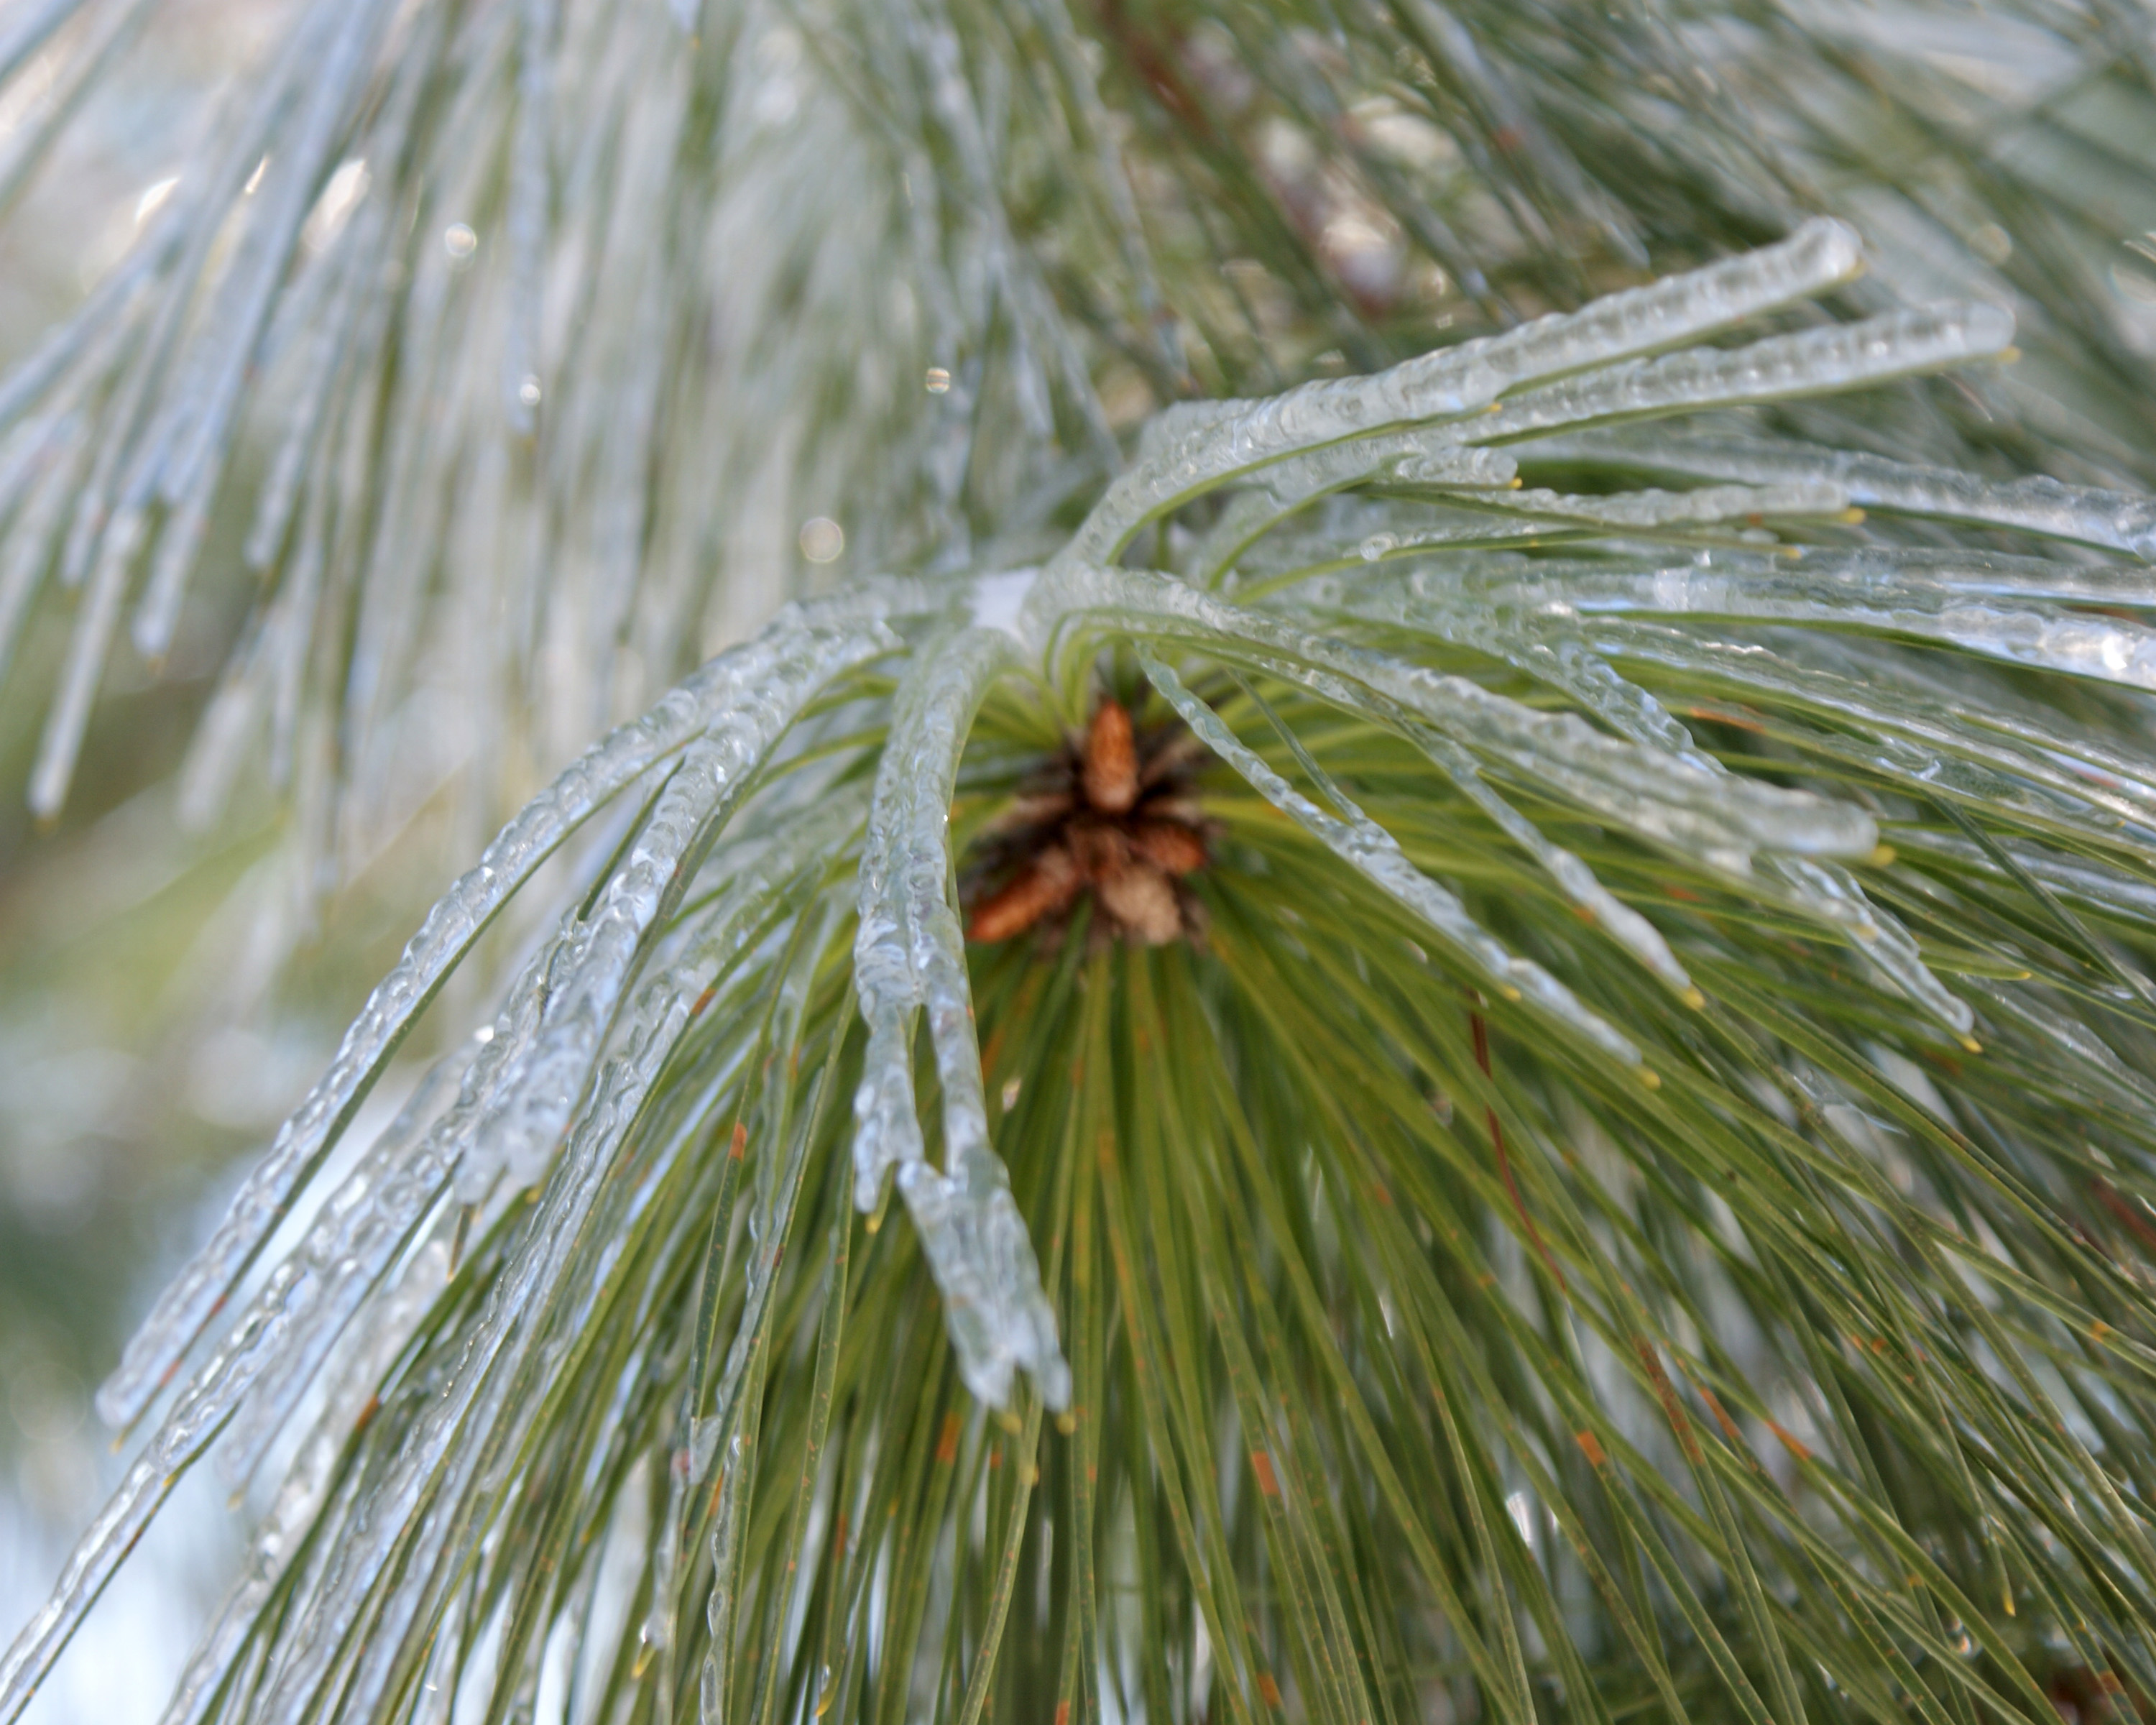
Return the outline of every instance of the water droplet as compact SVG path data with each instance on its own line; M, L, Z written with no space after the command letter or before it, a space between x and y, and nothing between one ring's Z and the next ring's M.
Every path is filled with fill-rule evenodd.
M135 223L139 226L164 204L179 183L178 176L171 176L156 182L144 191L138 200L134 216Z
M1391 533L1380 532L1371 536L1362 542L1359 550L1361 557L1367 562L1375 562L1399 546L1398 537Z
M370 178L365 158L352 158L342 162L323 187L302 231L302 241L310 253L319 253L335 239L369 187Z
M468 225L460 222L450 225L444 233L444 245L452 260L461 262L471 257L477 247L478 239L475 231Z
M932 367L927 369L926 375L926 388L929 393L939 395L947 393L951 387L951 373L946 367Z
M1018 1076L1014 1076L1003 1086L1000 1093L1000 1101L1003 1111L1007 1112L1014 1107L1020 1093L1022 1080Z
M844 531L835 521L825 516L816 516L803 524L799 535L799 547L803 556L810 562L820 564L832 562L844 552L845 542Z
M536 375L526 374L519 386L518 398L525 407L536 407L542 398L541 384Z

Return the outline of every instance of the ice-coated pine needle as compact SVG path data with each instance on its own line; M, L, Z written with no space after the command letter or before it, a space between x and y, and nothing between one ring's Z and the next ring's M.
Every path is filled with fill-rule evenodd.
M661 198L676 260L721 254L793 296L819 341L844 248L808 261L711 189L734 153L817 160L819 80L884 69L860 97L909 177L893 187L880 327L902 363L923 538L839 485L774 536L833 596L800 605L608 737L505 828L362 1009L335 1062L144 1329L105 1405L122 1420L156 1404L146 1448L0 1676L15 1713L181 1468L222 1435L236 1481L296 1439L295 1468L174 1699L172 1719L2042 1716L2049 1693L2150 1691L2151 1211L2142 503L1801 446L1859 388L1915 452L1968 400L1922 374L1999 352L2010 319L1992 306L1910 311L1856 280L1855 232L1834 221L1786 242L1365 375L1186 405L1112 478L1094 362L1060 296L1086 286L1000 204L1004 151L1097 68L984 82L973 8L944 3L736 40L665 11L602 29L575 0L498 8L357 80L358 117L315 161L357 159L352 128L465 150L466 177L411 181L387 154L341 234L264 300L275 223L217 264L159 250L232 325L165 316L69 374L86 600L180 593L170 535L244 445L250 400L151 386L168 362L209 381L244 347L291 391L249 501L263 588L219 686L196 775L343 745L310 844L394 807L415 669L461 619L480 680L588 695L689 614L702 519L668 489L744 436L684 381L684 330L738 331L687 264L619 280L604 187ZM604 809L612 854L579 858L480 1033L443 1027L453 1053L280 1260L255 1263L511 897ZM1580 141L1537 124L1486 168L1505 210L1553 235L1567 200L1594 203ZM1459 33L1422 31L1387 62L1477 110L1534 117ZM1119 331L1119 360L1156 382L1219 367L1239 269L1184 331ZM1002 938L963 937L1014 872L1098 847L1088 891ZM1159 239L1153 181L1084 218L1128 251ZM1117 921L1116 869L1154 868L1166 938ZM1088 789L1097 714L1129 720L1115 798ZM1578 303L1557 278L1480 277L1491 305ZM776 472L800 403L757 398ZM1658 232L1613 208L1606 271ZM1158 254L1087 314L1147 305ZM325 45L357 15L313 8L295 39ZM1337 306L1357 357L1392 326Z

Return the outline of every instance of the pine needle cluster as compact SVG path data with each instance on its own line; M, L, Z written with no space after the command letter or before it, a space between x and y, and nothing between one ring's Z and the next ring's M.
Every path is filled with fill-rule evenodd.
M2156 795L2147 296L2121 234L2156 103L2138 24L2123 13L1390 5L652 5L316 0L105 282L0 385L0 626L64 629L30 797L58 814L114 653L163 654L195 593L253 583L182 798L206 822L254 776L290 802L294 890L313 893L449 760L508 824L432 912L104 1389L101 1411L147 1434L121 1488L0 1668L0 1718L18 1713L182 1471L208 1456L234 1486L295 1455L171 1720L1204 1720L2128 1718L2156 1714ZM54 44L85 81L141 7L48 0L0 44L0 74ZM449 1024L444 984L510 924L531 931L483 1023ZM352 1129L403 1048L443 1051L378 1136ZM528 801L525 780L603 732Z

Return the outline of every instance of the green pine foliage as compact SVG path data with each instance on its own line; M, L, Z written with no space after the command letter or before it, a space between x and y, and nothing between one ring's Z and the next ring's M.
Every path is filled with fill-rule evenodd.
M445 759L465 763L464 821L511 820L419 932L103 1392L141 1459L0 1669L0 1717L18 1712L182 1470L206 1461L243 1486L284 1441L293 1463L172 1706L180 1720L1269 1721L2122 1718L2156 1716L2156 790L2145 277L2124 239L2156 223L2136 146L2156 118L2141 24L2124 11L1464 5L597 5L341 2L306 8L109 281L1 387L0 623L68 643L8 691L46 716L31 797L58 814L113 655L162 651L194 604L239 615L180 800L203 823L284 798L290 891L317 901ZM26 12L13 69L49 39L86 56L129 12ZM377 1139L345 1142L367 1091L415 1046L439 1057ZM264 1249L333 1168L339 1183L280 1261Z

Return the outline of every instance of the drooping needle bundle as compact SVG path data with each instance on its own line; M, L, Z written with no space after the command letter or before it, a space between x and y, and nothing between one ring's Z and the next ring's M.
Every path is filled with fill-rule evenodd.
M2156 1694L2148 1497L2156 1412L2150 906L2155 903L2146 499L1834 453L1727 413L1999 357L2011 319L1977 304L1738 334L1843 282L1861 262L1852 230L1816 221L1774 246L1358 377L1168 411L1060 551L1034 565L877 580L793 607L582 757L439 904L103 1392L108 1418L160 1423L2 1673L12 1717L181 1471L213 1448L241 1482L295 1419L312 1431L173 1705L176 1719L508 1717L2047 1717L2061 1696L2130 1711ZM479 932L588 824L606 838L486 1024L423 1081L275 1266L257 1261ZM964 915L1055 851L1072 885L969 948ZM1176 914L1137 918L1111 888L1151 868ZM1147 851L1141 818L1178 823L1180 850Z

